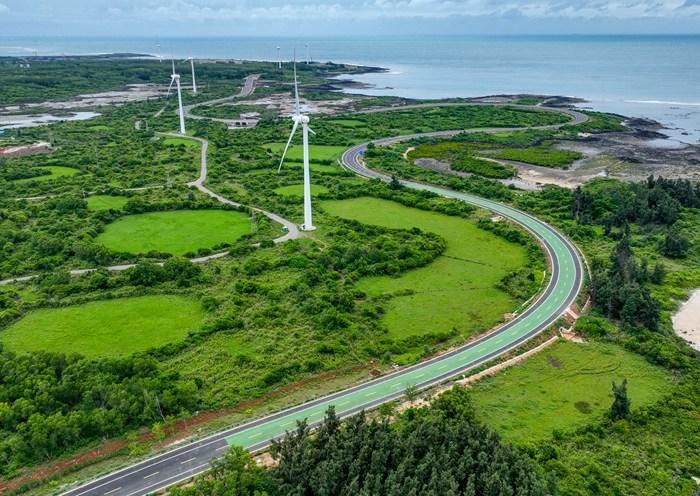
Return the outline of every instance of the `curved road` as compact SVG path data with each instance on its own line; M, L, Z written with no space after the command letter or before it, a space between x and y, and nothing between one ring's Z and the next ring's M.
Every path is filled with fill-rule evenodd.
M259 73L247 76L244 80L244 84L239 93L235 95L199 103L188 105L184 107L185 116L188 118L198 120L207 120L229 124L236 121L234 119L229 119L208 117L195 114L191 111L200 106L211 105L215 105L231 101L249 96L254 92L257 82L261 76Z
M241 445L253 451L260 450L270 445L273 440L283 437L286 431L294 428L298 420L307 419L310 425L315 426L321 422L327 407L334 405L339 416L344 417L401 397L410 384L422 389L440 383L488 361L519 346L554 323L576 299L581 287L584 269L580 256L572 243L551 226L517 209L475 196L429 185L403 180L405 187L429 191L476 205L508 218L530 231L543 244L551 263L551 277L544 291L532 305L515 319L474 341L427 361L342 391L221 432L146 460L65 492L64 496L112 495L139 496L167 487L208 470L211 460L223 456L229 445ZM367 144L354 146L343 154L342 162L345 167L364 177L388 181L389 177L366 168L362 160ZM405 136L375 141L380 145L408 140L416 136ZM449 136L463 131L451 131L432 135ZM491 132L503 132L500 128Z

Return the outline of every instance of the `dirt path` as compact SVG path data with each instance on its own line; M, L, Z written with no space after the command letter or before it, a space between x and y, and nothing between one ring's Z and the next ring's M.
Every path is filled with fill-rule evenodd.
M184 136L174 133L159 133L159 135L193 140L201 143L201 150L200 173L197 179L186 185L197 188L198 190L224 204L239 207L243 205L216 193L205 186L208 172L207 162L208 140L200 138ZM285 230L285 234L273 240L277 244L293 239L299 238L301 234L296 224L276 214L257 207L248 207L254 211L264 215L281 226ZM191 263L199 264L228 256L228 250L210 255L190 259ZM37 275L28 275L0 280L0 285L7 285L22 282L27 282L39 276ZM137 264L120 264L103 268L109 271L116 272L124 271L134 267ZM85 269L75 269L68 271L71 275L76 276L95 272L99 268L87 268ZM158 265L162 265L161 261Z
M690 297L680 308L677 313L673 315L672 319L674 329L677 335L686 341L693 348L700 351L700 288L692 293Z

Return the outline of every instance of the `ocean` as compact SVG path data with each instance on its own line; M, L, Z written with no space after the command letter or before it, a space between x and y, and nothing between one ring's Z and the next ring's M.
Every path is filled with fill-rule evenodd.
M9 38L0 36L0 55L17 55L22 56L127 52L154 54L159 53L166 57L231 58L262 60L277 60L277 46L283 60L291 60L295 47L298 60L335 61L383 67L389 72L356 76L358 80L374 86L362 93L421 98L466 97L507 93L529 93L571 96L586 99L585 107L627 115L656 119L669 129L662 131L676 142L700 143L700 36L611 36L577 36L464 36L352 37L296 39L283 38Z

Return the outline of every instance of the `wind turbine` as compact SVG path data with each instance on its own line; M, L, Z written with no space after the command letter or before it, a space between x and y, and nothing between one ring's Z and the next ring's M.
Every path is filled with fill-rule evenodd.
M309 126L309 117L301 113L299 99L298 86L296 68L296 57L295 55L294 66L295 111L292 116L293 126L290 136L283 153L278 170L278 174L282 167L287 152L294 137L298 127L301 123L302 128L303 144L303 162L304 182L303 186L304 194L304 223L300 226L302 231L312 231L316 229L312 220L311 192L310 177L309 155L308 132L315 133Z
M275 48L277 49L278 61L278 69L281 69L282 67L281 58L281 54L280 52L281 48L282 47L278 46Z
M182 62L187 62L188 60L191 64L191 68L193 87L193 94L196 95L197 93L196 74L195 76L194 57L190 57L186 59Z
M182 135L186 134L184 114L182 99L180 80L180 75L175 72L175 68L174 59L172 59L172 67L171 82L168 91L167 95L169 96L173 85L175 83L177 88L179 109L180 131Z

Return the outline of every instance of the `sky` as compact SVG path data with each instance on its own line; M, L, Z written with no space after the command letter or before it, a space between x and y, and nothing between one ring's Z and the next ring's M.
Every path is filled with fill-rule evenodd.
M367 0L29 0L0 0L0 36L180 36L277 36L281 37L316 36L447 34L579 34L623 33L700 34L700 0Z

